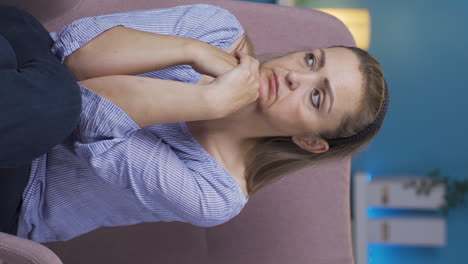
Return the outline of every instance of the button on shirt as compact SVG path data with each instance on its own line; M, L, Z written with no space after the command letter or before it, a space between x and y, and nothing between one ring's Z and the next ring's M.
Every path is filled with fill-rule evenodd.
M143 222L165 222L180 221L203 227L209 227L224 223L238 215L248 201L237 183L228 173L193 137L184 122L155 125L141 128L118 107L106 99L81 86L82 110L78 127L68 139L32 162L31 175L24 192L17 235L40 243L54 241L65 241L104 226L118 226L131 225ZM197 4L167 8L127 12L80 19L67 26L59 33L52 49L62 60L101 33L116 26L123 26L139 30L161 34L175 35L201 40L224 50L231 46L245 32L238 21L228 10L213 5ZM201 76L188 65L178 65L173 67L138 75L148 77L192 83L197 83Z

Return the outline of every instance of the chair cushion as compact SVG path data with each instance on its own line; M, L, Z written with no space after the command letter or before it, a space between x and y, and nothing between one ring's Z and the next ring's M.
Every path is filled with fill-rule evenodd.
M35 242L0 232L0 263L29 264L62 264L61 260L54 254L51 250L44 246Z

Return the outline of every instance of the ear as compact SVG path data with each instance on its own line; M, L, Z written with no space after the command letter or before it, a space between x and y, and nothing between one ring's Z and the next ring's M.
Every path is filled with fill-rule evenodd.
M318 137L312 136L293 136L292 139L294 143L303 149L314 153L322 153L328 151L329 147L328 143L325 140Z

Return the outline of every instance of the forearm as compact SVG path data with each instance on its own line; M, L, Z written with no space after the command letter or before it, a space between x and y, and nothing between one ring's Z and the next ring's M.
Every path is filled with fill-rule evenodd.
M93 78L80 82L81 85L107 99L120 108L141 127L159 124L177 122L216 119L221 117L220 113L216 111L213 105L210 101L209 89L207 86L174 81L134 76L116 75Z
M186 51L188 46L195 45L198 40L170 35L164 35L137 30L121 26L117 26L99 35L74 52L69 56L65 58L64 63L73 73L78 80L83 80L96 77L114 75L134 75L166 68L176 65L193 63L190 54Z

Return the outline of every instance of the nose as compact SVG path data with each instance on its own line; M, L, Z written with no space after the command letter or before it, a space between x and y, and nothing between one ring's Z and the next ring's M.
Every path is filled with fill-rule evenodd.
M302 83L305 81L306 75L307 74L296 71L290 71L286 74L285 78L287 82L288 87L292 90L294 90L300 87L301 83Z

